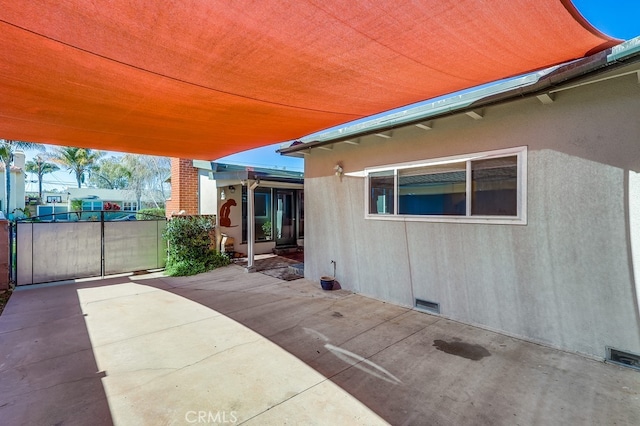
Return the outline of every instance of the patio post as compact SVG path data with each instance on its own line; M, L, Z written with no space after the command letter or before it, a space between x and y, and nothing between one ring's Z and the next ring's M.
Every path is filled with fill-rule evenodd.
M254 252L255 230L255 219L254 196L254 191L259 185L259 181L255 181L251 184L248 183L247 188L248 189L247 194L247 249L248 253L247 272L253 272L254 268Z

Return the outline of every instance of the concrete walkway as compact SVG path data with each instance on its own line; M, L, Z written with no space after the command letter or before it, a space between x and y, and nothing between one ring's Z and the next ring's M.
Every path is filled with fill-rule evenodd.
M170 278L152 274L81 283L26 288L15 291L0 319L0 424L7 425L40 424L119 425L170 424L336 424L497 425L565 424L640 425L640 373L576 356L343 291L323 292L318 284L303 280L285 282L259 273L248 274L234 265L194 277Z

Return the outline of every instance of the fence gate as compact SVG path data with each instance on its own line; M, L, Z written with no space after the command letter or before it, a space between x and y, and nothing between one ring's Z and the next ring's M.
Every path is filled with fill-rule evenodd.
M150 220L105 220L104 211L98 220L79 221L19 222L13 225L12 236L12 278L17 285L22 285L108 275L149 269L164 268L166 260L166 248L161 235L166 225L166 220L162 218Z

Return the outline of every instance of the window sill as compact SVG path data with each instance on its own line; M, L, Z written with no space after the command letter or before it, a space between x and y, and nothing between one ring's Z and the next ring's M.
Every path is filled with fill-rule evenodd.
M475 216L471 217L467 216L422 216L400 215L366 215L364 219L369 220L390 221L411 222L450 223L479 224L514 225L527 225L527 218L515 217L481 216Z

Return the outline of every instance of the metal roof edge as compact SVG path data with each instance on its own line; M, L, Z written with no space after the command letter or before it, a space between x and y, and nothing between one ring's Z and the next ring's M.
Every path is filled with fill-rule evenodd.
M617 63L640 55L640 36L593 55L505 81L489 84L476 89L469 89L426 103L414 104L399 111L382 115L372 119L306 136L300 139L299 143L278 149L281 155L293 154L308 149L389 130L483 107L542 92L595 72L607 69Z
M288 179L300 179L304 177L304 173L298 171L282 169L250 166L228 163L222 163L214 161L194 160L192 162L193 167L199 169L208 171L214 174L221 175L233 173L243 177L245 179L252 176L270 177Z
M631 56L640 52L640 35L611 48L611 53L607 57L608 61L611 62L623 60Z
M280 183L303 184L304 180L304 176L294 176L272 175L262 172L246 171L235 171L213 172L213 179L223 181L259 180L264 183L272 182L276 183Z

